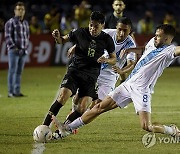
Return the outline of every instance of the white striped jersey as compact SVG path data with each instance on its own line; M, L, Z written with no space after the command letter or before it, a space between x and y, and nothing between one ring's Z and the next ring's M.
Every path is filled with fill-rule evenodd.
M131 60L135 61L136 59L135 53L132 52L127 55L127 56L122 59L121 60L119 56L121 51L121 50L129 48L133 48L137 46L136 45L132 37L129 34L127 37L124 41L120 42L117 42L116 37L116 29L104 29L103 31L109 34L113 39L115 47L115 51L117 59L116 65L121 68L123 67L127 60ZM112 65L106 64L108 63L104 63L101 65L101 69L100 74L97 81L98 81L98 84L106 84L110 86L112 85L114 87L117 80L119 76L119 74L115 73L112 69ZM107 59L109 56L107 52L108 51L103 51L106 53L104 55Z
M128 77L125 82L144 92L148 92L152 93L152 91L158 78L159 77L160 77L163 72L163 70L171 64L175 57L174 58L174 53L175 47L173 44L169 45L165 45L161 47L158 48L154 47L154 38L152 38L148 43L145 48L145 52L144 53L137 63L135 67L132 71L130 75Z

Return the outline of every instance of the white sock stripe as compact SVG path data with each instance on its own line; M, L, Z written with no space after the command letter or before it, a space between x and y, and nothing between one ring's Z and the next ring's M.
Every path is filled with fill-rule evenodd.
M78 118L71 123L67 125L71 130L77 129L85 124L83 122L80 116L79 118Z
M82 125L82 126L85 125L84 122L83 122L81 117L78 118L80 122Z

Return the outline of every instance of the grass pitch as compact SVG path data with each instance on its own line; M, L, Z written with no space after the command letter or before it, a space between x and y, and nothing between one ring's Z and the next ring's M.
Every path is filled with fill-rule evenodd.
M131 103L127 109L116 109L102 115L88 125L80 129L78 134L70 136L62 140L44 144L35 144L32 138L32 133L36 126L41 124L51 104L55 98L58 89L62 79L66 71L66 67L51 67L47 68L25 68L22 78L22 92L27 95L27 97L19 98L7 98L7 70L1 70L0 73L0 146L0 153L3 154L61 154L90 154L131 153L154 153L171 153L175 154L180 152L180 142L172 143L167 135L156 134L156 141L155 145L149 148L144 147L142 143L142 138L147 132L141 130L138 116L136 115L132 104ZM180 68L172 67L165 70L164 74L159 79L155 87L155 94L153 94L152 105L152 121L160 122L167 125L173 123L177 124L180 128ZM58 115L58 119L63 121L70 110L71 106L71 98L61 110Z

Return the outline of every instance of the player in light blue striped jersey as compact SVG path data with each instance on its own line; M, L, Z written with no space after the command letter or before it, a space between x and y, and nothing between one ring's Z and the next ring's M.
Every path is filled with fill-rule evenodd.
M133 48L136 47L135 41L133 39L129 34L131 30L131 23L130 19L124 17L118 21L117 24L116 29L108 29L102 30L105 32L109 34L113 39L115 47L115 50L117 61L115 66L110 65L107 63L103 63L101 69L100 74L98 77L97 83L98 87L97 91L98 97L101 100L105 98L115 87L115 85L119 77L120 74L121 76L121 82L125 80L125 74L129 72L133 69L136 62L136 56L134 52L131 52L121 58L120 59L120 55L121 51L129 48ZM109 57L107 52L105 50L105 55L104 53L105 58L108 58ZM126 62L128 64L125 66Z

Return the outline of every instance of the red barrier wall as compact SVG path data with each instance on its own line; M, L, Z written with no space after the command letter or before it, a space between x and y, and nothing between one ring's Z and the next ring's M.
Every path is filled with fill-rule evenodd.
M54 40L51 35L47 34L43 34L41 35L31 35L30 40L30 42L28 50L29 54L27 56L26 66L49 66L51 63L52 54L54 49ZM0 37L0 69L9 67L8 66L8 57L6 48L6 44L4 38L4 36L1 32Z
M65 65L68 63L68 59L66 55L67 51L73 44L69 42L63 45L55 45L55 44L54 40L50 34L42 34L40 35L31 35L30 40L30 44L28 49L29 53L27 57L26 67L29 66L33 67L37 66L41 66L60 65ZM0 33L0 69L7 69L8 67L8 59L5 41L4 38L4 34L2 33ZM153 35L135 35L137 46L142 46L146 44L150 39ZM177 58L173 64L174 65L180 65L180 58Z

